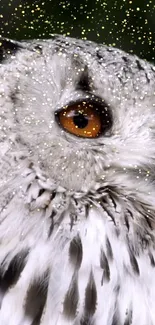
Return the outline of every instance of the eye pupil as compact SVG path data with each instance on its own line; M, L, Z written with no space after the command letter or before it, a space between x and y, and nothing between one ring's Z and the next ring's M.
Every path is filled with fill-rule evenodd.
M81 129L85 128L88 124L88 120L87 116L84 115L80 113L78 113L73 117L73 121L76 126Z

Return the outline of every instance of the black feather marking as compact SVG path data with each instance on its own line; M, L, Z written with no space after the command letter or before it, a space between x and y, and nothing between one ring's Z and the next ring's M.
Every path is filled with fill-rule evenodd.
M128 232L130 228L129 223L128 217L125 213L124 218L125 224L127 228Z
M82 319L80 321L80 325L94 325L94 322L91 321L93 320L88 317L82 317Z
M107 236L106 240L106 244L107 254L109 260L113 260L113 254L111 244Z
M152 267L155 267L155 261L153 256L152 253L149 253L150 262Z
M11 286L15 285L19 278L25 266L27 258L29 251L27 250L23 250L14 257L11 261L6 271L4 271L4 268L3 263L1 264L0 269L0 288L3 293L5 293Z
M86 204L85 207L85 217L88 218L89 212L90 207L89 204Z
M51 222L50 227L48 233L48 237L50 237L53 231L54 227L54 217L56 216L57 212L56 210L53 210L49 218L50 218Z
M30 285L28 290L25 302L24 311L25 309L25 315L30 318L33 322L32 325L39 323L40 319L41 319L44 307L46 302L48 286L48 272L46 272L41 278L35 279L33 283Z
M134 255L133 251L130 249L129 250L130 262L134 272L135 272L135 274L139 275L140 273L138 263L135 256Z
M144 68L141 64L140 60L137 59L136 62L137 66L139 70L144 70L142 71L146 70Z
M134 219L133 214L129 209L126 209L127 213L129 214L132 219Z
M125 63L129 63L129 60L127 56L122 56L122 60L123 59Z
M6 39L2 39L4 38L0 39L0 63L2 63L6 59L8 55L15 55L16 53L20 48L19 44L10 40Z
M34 322L30 325L40 325L40 321L43 313L43 311L40 307L40 310L37 315L33 321Z
M70 213L70 230L71 232L77 220L77 215L74 213Z
M123 325L131 325L132 323L132 310L130 307L130 309L126 311L126 315L125 320Z
M104 199L100 202L100 204L103 209L108 215L113 222L116 227L116 223L114 215L113 215L106 205L106 203Z
M120 321L120 317L118 311L116 310L113 317L111 325L120 325L121 324Z
M16 105L17 101L17 96L19 92L19 91L15 86L14 90L10 95L11 100L14 106ZM17 117L15 113L15 120L18 124L19 123L19 119L18 121ZM20 137L19 138L20 140Z
M142 66L141 61L137 59L136 61L137 65L137 66L140 72L141 70L144 71L145 71L145 68ZM150 79L147 73L145 72L145 76L148 83L150 83Z
M77 308L79 299L79 293L78 288L77 275L75 274L74 273L68 290L65 297L63 305L63 312L66 317L70 319L74 319L76 315Z
M110 279L110 270L108 261L106 256L102 248L101 247L100 258L100 266L103 270L103 274L101 282L101 285L103 285L103 282L104 280L109 281Z
M109 193L110 200L111 199L114 206L115 211L117 206L117 205L115 201L114 195L110 195Z
M46 190L42 188L39 190L38 197L42 195L45 191Z
M86 92L90 92L91 88L90 85L91 83L90 78L88 72L88 68L89 67L85 66L84 71L81 73L80 78L76 87L77 90L81 90Z
M82 262L83 252L81 239L79 235L77 235L77 236L73 238L70 244L69 251L69 255L70 261L75 267L75 269L79 269L81 265Z
M114 311L112 320L111 325L121 325L120 316L120 312L119 310L117 300L118 302L118 296L119 290L116 290L116 297Z
M92 270L91 270L87 286L85 292L85 299L84 314L86 318L94 315L95 311L96 311L97 299L97 294L96 285L94 279L93 273Z
M100 52L102 51L98 50L97 49L96 55L99 62L100 64L103 60L103 56Z
M152 224L152 222L151 217L147 216L148 215L143 214L144 217L146 222L147 222L147 224L152 231L154 228Z
M114 292L115 292L117 297L118 297L120 290L120 284L117 284L114 288Z

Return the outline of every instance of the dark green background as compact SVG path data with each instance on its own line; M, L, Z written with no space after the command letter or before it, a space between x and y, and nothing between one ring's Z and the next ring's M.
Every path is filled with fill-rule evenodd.
M48 0L37 1L27 0L0 0L0 35L15 39L36 38L49 38L50 34L57 33L80 38L93 40L97 42L106 43L136 54L150 61L155 61L155 0L150 1L146 0L97 0L72 0L68 1Z

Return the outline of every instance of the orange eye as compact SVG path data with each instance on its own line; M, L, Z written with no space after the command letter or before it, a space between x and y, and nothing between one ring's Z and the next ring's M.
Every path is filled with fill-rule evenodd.
M68 132L80 137L93 138L94 138L98 137L101 133L105 125L106 128L107 126L107 117L105 120L102 115L106 116L107 114L106 108L104 106L104 110L103 112L103 107L99 107L96 102L95 104L83 101L83 102L78 103L74 103L74 104L66 107L56 113L58 119L58 123Z

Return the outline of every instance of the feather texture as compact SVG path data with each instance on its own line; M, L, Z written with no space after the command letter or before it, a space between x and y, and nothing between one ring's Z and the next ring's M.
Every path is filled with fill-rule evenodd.
M155 68L150 64L119 50L94 43L56 36L49 40L15 42L2 39L0 49L0 159L0 321L1 325L136 325L155 325L155 201L154 197L155 161L155 109ZM106 133L95 139L89 139L77 137L60 128L55 119L55 112L72 101L88 98L91 94L106 102L112 117L112 126Z

